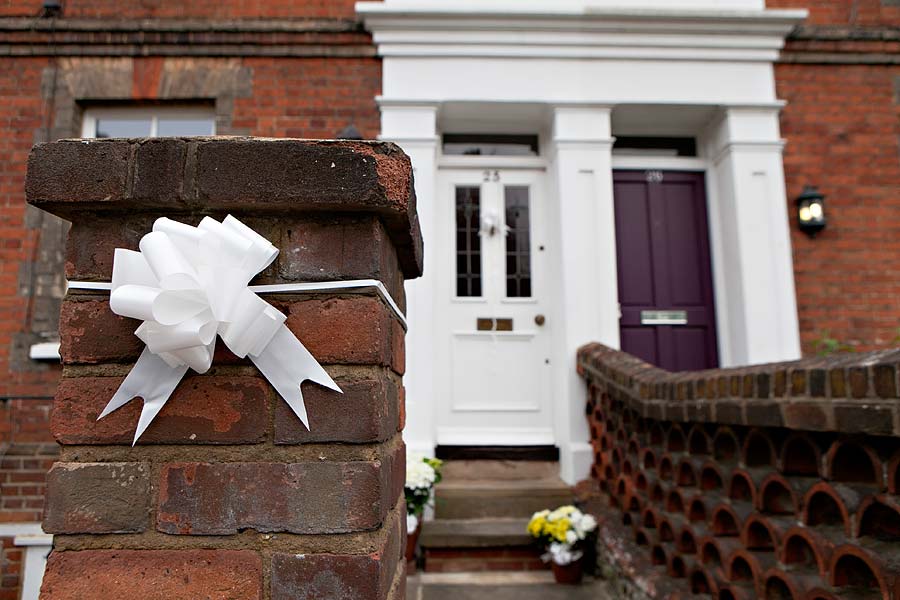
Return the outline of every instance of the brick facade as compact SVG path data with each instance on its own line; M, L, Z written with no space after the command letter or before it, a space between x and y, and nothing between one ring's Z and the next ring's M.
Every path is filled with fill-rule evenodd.
M399 319L376 294L340 291L266 296L288 316L286 324L347 391L343 396L304 385L313 431L308 433L251 363L232 356L221 344L209 374L187 376L136 447L130 445L139 400L98 422L97 415L138 356L141 347L125 334L135 323L111 313L106 295L70 291L63 301L60 326L64 372L51 418L51 432L62 447L60 459L48 472L44 530L55 535L41 596L49 599L130 597L301 598L401 598L404 587L405 508L402 495L405 461L401 416L404 331ZM274 243L281 251L276 261L256 278L255 283L286 283L312 264L309 256L289 250L297 242L317 249L316 266L337 279L378 278L403 305L403 280L421 274L422 256L409 159L391 143L237 139L62 141L35 147L29 161L28 202L72 222L67 261L74 280L108 279L109 262L71 260L89 237L98 257L109 257L125 237L145 233L161 211L172 218L196 222L200 215L234 215ZM349 254L342 237L349 230L361 245Z
M579 350L578 369L589 385L587 412L595 455L592 481L581 486L583 497L602 518L598 551L606 573L617 573L624 598L673 598L705 593L719 599L768 598L823 600L851 597L900 598L900 509L894 500L900 475L900 415L897 411L900 364L900 351L884 351L745 368L675 374L663 371L621 352L594 343Z
M70 276L80 267L63 259L67 225L60 219L25 206L24 198L25 164L33 143L80 136L83 110L96 105L137 105L202 102L213 107L218 133L283 137L332 138L351 124L367 139L378 134L379 118L375 98L380 92L381 67L368 36L356 22L352 0L170 2L127 0L66 0L61 19L38 18L42 4L39 0L11 0L0 5L0 162L0 450L0 522L40 521L43 492L42 475L33 489L11 480L10 472L21 456L36 456L48 464L57 452L48 431L49 401L60 375L60 366L28 358L30 345L56 339L65 266ZM5 567L0 593L18 597L14 569ZM107 260L84 247L73 260ZM378 385L376 379L353 382L356 390ZM11 561L19 551L5 548L0 560ZM354 402L360 403L363 392L357 391ZM29 470L20 476L37 476ZM2 541L11 548L12 538Z
M801 335L805 353L813 353L823 337L862 350L896 345L900 339L900 248L897 234L900 229L900 83L900 41L895 30L900 22L900 4L886 0L766 0L769 8L806 8L811 12L807 22L790 36L775 72L778 97L788 102L782 115L782 133L787 142L785 150L785 171L791 219L796 222L793 200L806 185L816 185L826 196L827 228L813 240L792 226L795 274Z

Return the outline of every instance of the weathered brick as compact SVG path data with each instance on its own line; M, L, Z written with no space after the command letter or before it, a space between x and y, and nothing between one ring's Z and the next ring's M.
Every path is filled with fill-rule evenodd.
M791 372L790 381L791 381L790 390L790 394L793 396L804 396L807 392L807 372L802 369L796 369Z
M715 403L715 421L726 424L744 424L743 412L740 403L735 402L721 401Z
M181 382L166 404L140 439L140 444L155 443L182 444L192 443L229 444L256 443L265 440L269 424L270 385L261 377L197 375L189 373ZM131 444L142 405L142 399L135 399L102 419L96 419L123 380L119 377L62 378L53 407L51 425L53 435L61 444Z
M754 376L751 374L747 374L743 376L742 385L742 396L745 398L752 398L754 394L753 386L754 384Z
M842 398L847 397L847 392L845 382L845 371L841 368L836 368L829 371L830 395L833 398Z
M110 310L108 298L100 297L89 300L68 298L63 301L60 318L60 353L64 364L116 362L131 362L137 359L144 347L143 342L133 334L141 322L116 315Z
M198 143L196 158L197 169L196 186L200 199L213 198L218 206L224 210L293 209L302 206L308 210L329 210L344 211L351 201L355 210L377 212L385 218L386 225L395 237L394 245L404 250L398 255L405 274L411 278L421 274L421 239L415 213L415 198L411 182L412 169L408 157L391 143L359 143L304 140L225 140Z
M361 443L386 440L400 430L398 392L396 384L386 373L375 373L362 378L337 377L336 381L344 393L339 394L312 383L306 383L303 387L304 399L308 408L311 430L307 430L285 402L275 402L274 431L274 441L278 444L293 444L315 442L338 442ZM353 414L352 420L346 417Z
M59 142L35 145L28 159L28 173L25 189L28 203L45 209L55 205L87 202L104 203L120 201L127 197L128 162L130 149L128 143L118 140L110 140L86 142L70 140L64 140Z
M66 277L70 280L107 281L111 279L114 254L115 248L138 250L139 241L144 235L152 230L154 216L142 214L130 214L116 218L97 216L89 224L70 228L66 248Z
M851 367L848 372L849 378L849 385L852 398L863 398L867 396L868 392L868 370L864 367Z
M280 227L282 243L281 251L277 260L277 276L280 281L326 281L344 279L376 279L381 281L401 308L405 306L402 274L399 269L396 252L381 222L375 216L361 217L355 219L328 217L283 222Z
M394 327L395 318L385 303L377 296L357 295L353 296L324 299L312 298L282 303L282 310L288 315L286 324L321 364L363 364L389 366L399 373L403 373L402 356L402 330L398 323L399 332Z
M274 211L321 213L328 211L345 213L349 210L379 215L389 234L404 275L411 278L422 274L422 241L417 217L410 159L392 143L286 139L183 140L168 138L156 140L96 140L89 142L64 141L36 146L30 156L27 195L29 203L66 218L84 210L121 213L168 208L171 216L181 213L216 211L257 214Z
M785 395L787 388L787 373L783 370L777 370L774 375L774 379L773 394L775 398L779 398Z
M782 404L782 416L785 427L804 430L827 430L832 427L833 419L829 418L833 411L829 403L823 402L791 402Z
M292 554L276 553L272 555L271 588L271 600L378 600L386 598L400 563L402 532L401 519L396 518L393 525L375 552L359 555L335 554Z
M876 396L883 398L897 398L897 369L896 365L886 365L876 365L873 370L873 377Z
M245 550L95 550L52 552L49 557L41 591L41 597L56 600L104 600L128 598L186 600L202 599L215 600L260 600L263 596L262 559L256 552Z
M758 426L769 427L779 427L783 426L781 411L779 409L779 404L775 402L755 401L748 401L745 405L745 411L747 423Z
M893 429L893 414L890 407L870 404L851 404L847 405L835 405L834 410L837 429L848 433L864 433L874 435L892 434Z
M145 139L134 145L133 176L131 196L135 200L151 202L158 207L177 206L184 199L185 169L187 146L186 141L177 139Z
M56 463L47 474L47 506L43 527L47 533L116 533L144 531L148 527L150 512L150 466L145 463Z
M308 534L329 534L369 530L379 526L399 495L394 488L393 457L386 457L383 461L364 462L240 463L175 463L164 466L161 477L157 529L165 533L187 535L229 535L244 529L251 529L262 532L286 532Z
M813 369L809 371L809 395L813 397L824 397L826 394L826 372L822 369Z
M292 300L287 301L274 296L266 297L267 301L287 315L287 325L321 364L362 364L390 366L399 374L404 374L404 331L389 307L377 295L353 294L340 297L291 296ZM109 307L108 299L104 297L93 299L84 296L64 300L61 314L61 353L64 364L92 364L108 362L135 362L145 345L133 334L141 322L115 315ZM226 349L222 340L217 340L217 358L223 357Z

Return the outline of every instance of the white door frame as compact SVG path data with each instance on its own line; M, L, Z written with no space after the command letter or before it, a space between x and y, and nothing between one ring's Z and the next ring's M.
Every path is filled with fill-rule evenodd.
M550 359L553 347L552 330L554 299L550 271L554 262L549 213L553 210L542 161L527 158L495 157L444 157L438 164L435 214L437 226L432 244L438 255L437 279L433 284L437 305L433 344L436 354L434 373L436 387L434 401L438 424L435 433L437 443L447 445L554 445L556 441L553 424L554 385ZM473 185L498 197L482 196L482 202L500 201L505 184L530 186L531 192L531 231L533 294L531 298L506 298L497 288L505 278L496 240L482 239L483 256L489 259L482 264L484 296L480 298L458 297L454 288L456 265L452 200L456 185ZM465 385L465 377L456 371L460 357L454 357L455 344L465 344L465 340L492 343L485 351L498 350L512 360L512 353L524 350L526 358L534 359L544 371L534 397L525 403L509 401L470 403L458 400L456 387ZM510 332L478 332L474 330L475 317L513 317L514 330ZM544 326L537 326L532 319L538 312L546 315ZM512 364L508 370L510 378L517 365ZM483 385L489 389L493 381L483 381ZM528 348L515 345L520 342L529 343ZM494 286L494 299L488 286Z

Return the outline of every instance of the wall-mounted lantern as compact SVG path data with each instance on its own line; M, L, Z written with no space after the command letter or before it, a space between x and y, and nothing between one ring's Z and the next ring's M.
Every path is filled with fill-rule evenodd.
M798 215L799 226L802 231L813 237L826 226L826 220L824 210L824 204L825 196L812 186L806 186L796 200Z

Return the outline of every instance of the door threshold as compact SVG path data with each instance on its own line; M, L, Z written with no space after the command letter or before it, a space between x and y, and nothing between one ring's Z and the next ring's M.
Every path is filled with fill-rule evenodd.
M503 460L526 461L559 461L559 448L552 445L514 446L437 445L435 451L435 456L442 460Z

